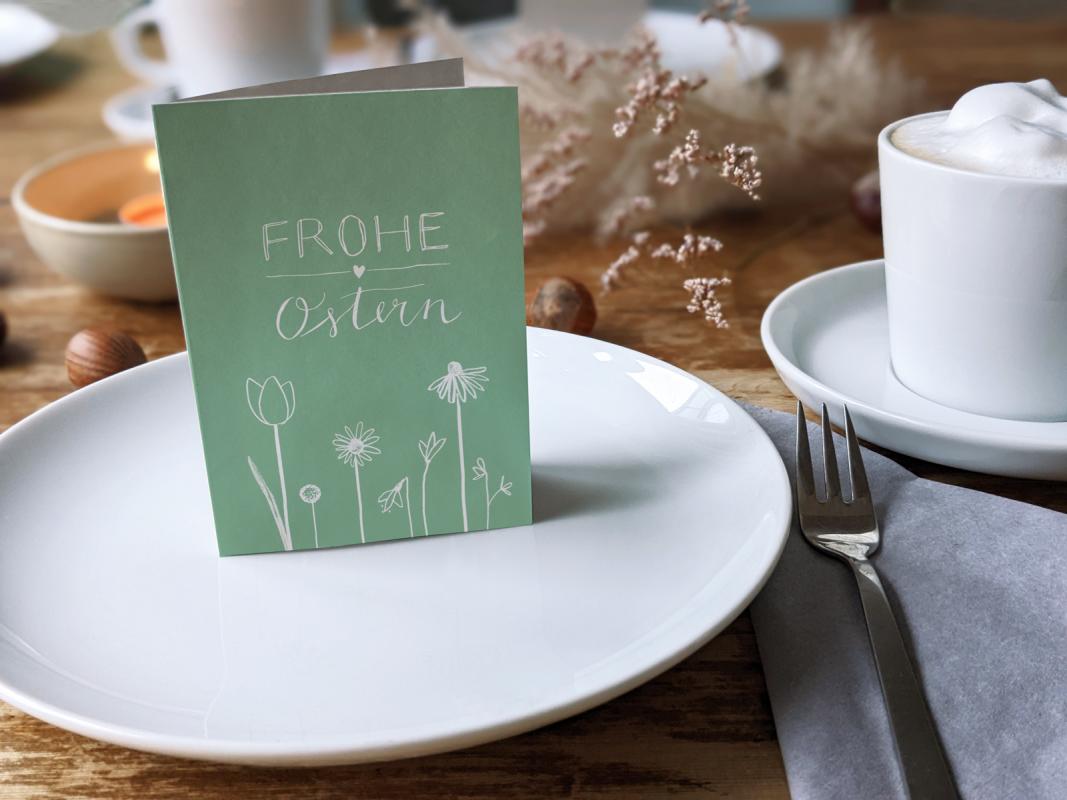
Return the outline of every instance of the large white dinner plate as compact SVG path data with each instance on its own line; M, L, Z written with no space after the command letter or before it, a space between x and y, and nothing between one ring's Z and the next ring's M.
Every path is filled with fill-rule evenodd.
M900 453L959 468L1012 477L1067 480L1067 422L1037 422L993 418L953 409L916 394L897 379L890 360L884 262L880 259L827 270L789 287L773 301L764 314L761 329L763 345L783 381L806 406L816 409L825 402L835 425L843 425L843 407L847 403L859 437Z
M179 756L258 764L323 764L407 757L480 743L534 728L612 698L673 665L715 635L748 604L770 573L783 545L792 506L783 464L761 428L728 398L687 373L632 351L585 338L531 329L529 346L535 523L529 527L329 550L218 559L186 356L168 357L86 388L38 412L0 436L0 698L55 725L109 742Z

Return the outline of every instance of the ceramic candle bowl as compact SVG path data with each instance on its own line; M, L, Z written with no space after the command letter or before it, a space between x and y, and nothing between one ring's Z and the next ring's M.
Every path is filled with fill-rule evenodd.
M155 151L152 143L110 143L61 154L28 171L15 185L11 199L27 241L45 264L53 270L89 288L117 297L148 301L172 300L177 294L166 225L131 225L120 222L116 211L129 200L160 189Z

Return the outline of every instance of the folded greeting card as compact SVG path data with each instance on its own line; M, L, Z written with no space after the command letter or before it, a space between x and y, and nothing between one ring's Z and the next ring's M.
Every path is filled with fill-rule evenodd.
M271 85L155 107L155 126L170 232L221 555L327 547L527 524L532 520L516 90L512 88L463 88L461 62L439 62Z

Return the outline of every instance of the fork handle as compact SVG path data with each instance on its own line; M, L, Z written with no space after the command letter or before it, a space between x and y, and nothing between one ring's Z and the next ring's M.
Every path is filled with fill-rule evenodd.
M923 692L908 655L899 628L879 577L870 562L849 560L857 582L868 629L868 633L904 779L910 800L949 800L959 797L950 769L945 759Z

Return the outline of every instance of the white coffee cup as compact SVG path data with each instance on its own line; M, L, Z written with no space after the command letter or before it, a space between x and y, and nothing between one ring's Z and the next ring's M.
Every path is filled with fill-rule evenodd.
M156 0L127 15L112 32L112 41L119 59L130 72L149 83L175 86L180 96L185 97L276 81L321 75L328 50L330 27L328 0ZM151 22L159 26L166 54L166 60L150 58L142 50L139 42L141 30Z
M987 416L1036 421L1067 421L1067 179L1010 177L966 170L936 163L902 151L892 140L894 130L920 116L892 123L879 134L878 144L891 358L896 377L914 392L946 406Z

